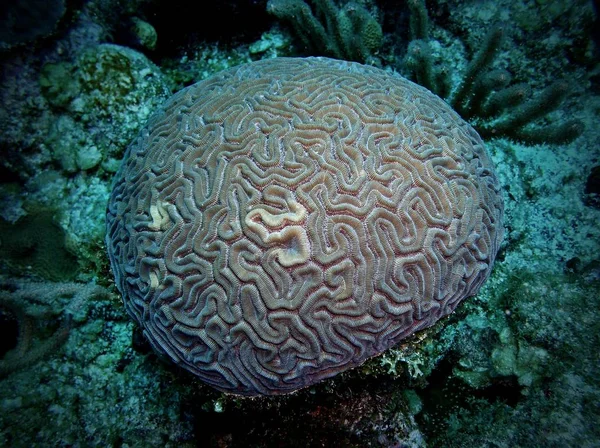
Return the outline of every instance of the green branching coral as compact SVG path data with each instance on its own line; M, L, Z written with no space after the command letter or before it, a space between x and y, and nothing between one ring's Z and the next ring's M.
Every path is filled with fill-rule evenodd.
M482 137L506 137L532 144L543 143L568 143L578 137L583 131L583 123L578 120L569 120L554 124L537 124L536 121L544 118L551 112L557 110L570 91L568 83L559 80L531 97L531 88L525 84L511 84L511 76L506 70L492 70L492 65L502 45L505 35L505 29L501 26L496 26L491 29L467 66L459 84L453 91L448 82L448 69L444 66L438 67L433 63L429 41L429 25L424 0L412 0L408 3L411 10L410 26L412 40L409 45L405 62L407 67L417 82L449 101L456 111L470 121Z
M338 6L331 0L312 0L311 6L302 0L269 0L267 7L267 11L280 19L289 23L300 40L305 50L318 54L332 56L336 58L364 62L380 48L383 38L382 29L371 10L361 2L348 2L343 5Z
M0 359L0 378L5 377L14 372L23 369L56 352L67 339L70 331L77 323L84 320L91 300L95 297L111 295L107 289L95 284L36 282L20 280L22 281L10 281L0 284L0 309L6 314L10 314L17 321L18 333L15 346Z

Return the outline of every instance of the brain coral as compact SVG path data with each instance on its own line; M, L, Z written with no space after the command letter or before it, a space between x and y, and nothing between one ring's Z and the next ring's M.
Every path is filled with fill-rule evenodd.
M462 299L476 294L490 272L502 235L503 201L491 161L478 134L439 98L405 79L369 66L321 58L283 58L256 62L231 69L177 92L152 118L128 150L114 185L107 216L107 244L112 267L128 313L139 324L154 348L219 390L248 395L285 393L299 389L357 365L452 312Z

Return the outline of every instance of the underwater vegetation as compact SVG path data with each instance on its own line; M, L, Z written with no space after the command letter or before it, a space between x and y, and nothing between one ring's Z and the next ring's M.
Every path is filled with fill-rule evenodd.
M54 355L60 351L60 346L65 343L71 330L86 317L85 311L98 296L109 296L109 292L103 287L92 284L85 284L54 282L50 283L26 281L8 281L0 285L0 311L5 324L12 320L15 324L13 334L6 334L5 347L0 365L0 378L32 365L47 356ZM53 329L50 323L55 324Z
M269 0L267 7L268 12L291 25L298 39L302 42L304 51L330 56L340 59L363 62L367 61L371 55L379 49L383 40L382 29L376 17L377 13L375 5L371 2L341 2L337 4L332 0L313 0L310 5L302 0Z
M29 214L11 224L0 220L0 232L3 236L1 240L0 253L0 262L4 272L17 275L30 271L45 279L53 281L70 280L76 276L78 268L76 258L67 250L64 232L53 220L53 214L51 210L41 210Z
M0 320L9 335L0 353L0 446L303 446L457 447L504 446L598 446L600 418L598 376L600 249L599 164L600 67L593 32L599 23L591 1L460 1L227 0L206 4L203 16L186 13L185 2L92 0L85 2L10 2L1 7L0 56ZM237 65L280 56L325 56L365 63L409 78L440 96L480 134L494 164L504 203L505 236L490 276L475 297L462 301L452 314L351 370L288 395L247 399L220 393L154 354L141 330L128 317L110 271L105 243L105 215L114 176L130 143L172 92ZM270 205L271 216L287 205L285 198ZM158 223L170 215L154 213ZM350 170L341 177L347 183L352 179Z
M572 119L551 125L527 126L558 108L571 89L566 80L554 82L531 98L531 87L526 83L511 83L511 74L505 69L491 69L495 56L501 48L506 30L500 25L494 25L482 40L479 50L474 54L465 69L458 86L450 93L448 69L442 63L437 66L432 62L432 51L429 45L429 21L424 1L414 0L409 3L412 11L410 23L412 39L408 47L405 63L419 83L447 100L462 117L473 120L473 124L482 137L498 137L507 136L530 144L543 143L567 143L577 138L583 131L584 125L580 120Z

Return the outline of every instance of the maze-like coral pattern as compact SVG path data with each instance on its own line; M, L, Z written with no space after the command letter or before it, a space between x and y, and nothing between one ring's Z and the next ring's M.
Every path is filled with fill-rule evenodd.
M153 118L129 148L115 182L107 217L107 244L113 270L128 311L157 350L220 390L247 395L284 393L299 389L353 367L451 312L461 300L476 293L489 274L502 236L503 202L492 163L478 134L439 98L407 80L372 67L321 58L296 59L284 58L257 62L231 69L178 92Z

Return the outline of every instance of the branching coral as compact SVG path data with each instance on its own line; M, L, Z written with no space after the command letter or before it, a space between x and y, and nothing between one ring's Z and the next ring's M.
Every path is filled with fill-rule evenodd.
M412 40L409 45L405 64L417 82L444 98L448 99L450 103L464 118L471 119L473 125L484 138L504 136L529 143L567 143L578 137L583 132L583 124L578 120L568 120L554 124L536 125L536 121L546 116L559 107L569 92L569 85L564 81L557 81L532 97L530 87L525 84L511 84L511 76L506 70L492 70L491 67L503 43L505 32L504 27L496 26L491 29L469 63L460 83L452 92L448 82L447 68L435 66L432 61L431 49L429 43L429 22L424 0L410 0L409 5L411 10L410 25Z
M0 362L0 379L18 370L28 367L59 349L66 340L71 329L85 318L90 301L94 297L110 295L109 291L102 287L95 284L36 282L22 280L5 282L0 285L0 308L12 315L17 320L18 328L18 335L15 347L4 355Z
M332 0L315 0L311 2L312 8L304 0L269 0L267 7L268 12L280 19L290 23L296 35L301 41L305 49L316 54L329 55L337 58L365 62L381 45L383 37L381 27L369 9L357 2L348 2L341 6L336 5Z

